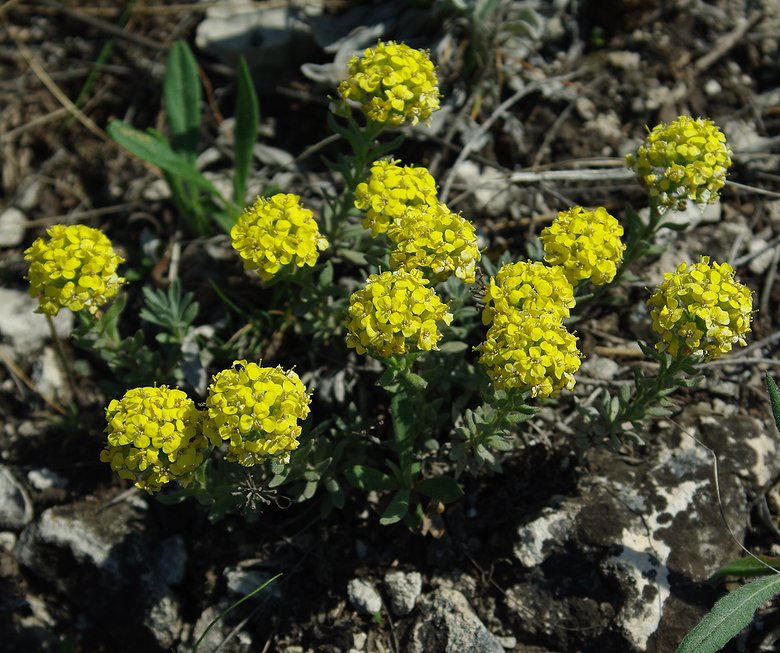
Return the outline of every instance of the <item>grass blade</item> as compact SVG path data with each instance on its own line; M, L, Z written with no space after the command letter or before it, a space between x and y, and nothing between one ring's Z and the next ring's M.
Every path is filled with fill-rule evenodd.
M240 206L244 206L246 198L246 182L250 172L253 151L259 123L259 109L258 100L249 68L244 57L240 56L237 74L237 81L238 85L234 140L234 202Z
M173 149L184 154L193 161L197 155L201 118L201 88L196 59L184 41L174 41L166 62L166 71L164 83L164 100L169 120L172 137Z

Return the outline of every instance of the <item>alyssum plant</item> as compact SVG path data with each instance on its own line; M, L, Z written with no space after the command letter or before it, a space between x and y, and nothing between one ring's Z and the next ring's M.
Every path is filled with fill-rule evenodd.
M104 234L85 226L54 226L28 249L30 291L49 317L64 307L84 314L78 338L111 351L104 359L119 370L130 359L155 361L159 382L130 388L106 407L106 442L100 457L121 477L152 494L174 482L210 507L215 517L241 503L266 502L278 489L294 500L308 499L324 488L323 511L344 505L346 488L378 492L381 523L405 522L413 528L463 493L458 478L463 471L500 470L501 453L512 449L515 425L535 414L534 402L573 388L582 357L576 335L566 326L578 307L603 295L603 289L623 278L631 264L650 251L667 212L688 201L715 202L731 159L724 136L711 121L683 116L669 125L657 125L628 162L648 190L650 209L646 222L629 210L627 230L602 207L566 209L539 234L545 259L493 262L481 257L473 224L438 200L436 182L426 169L389 157L401 137L385 140L396 127L426 121L441 102L434 65L426 52L393 42L381 42L351 60L328 120L350 149L330 166L344 182L341 194L326 197L319 222L300 196L285 192L258 198L228 227L232 244L248 274L269 288L296 289L275 294L289 303L281 308L316 345L338 335L354 355L378 360L381 416L350 402L346 413L308 424L312 395L293 368L264 366L257 352L214 374L205 396L192 397L168 381L185 382L177 357L197 314L197 305L175 283L169 294L146 292L146 318L167 330L159 356L136 338L120 339L116 322L121 309L119 258ZM745 342L753 311L751 292L736 280L731 266L704 258L669 273L647 302L659 342L642 350L659 364L654 378L637 373L635 389L606 397L601 412L589 416L593 432L618 444L626 427L656 413L670 391L691 381L697 362L718 356ZM235 469L252 469L253 499L237 498Z

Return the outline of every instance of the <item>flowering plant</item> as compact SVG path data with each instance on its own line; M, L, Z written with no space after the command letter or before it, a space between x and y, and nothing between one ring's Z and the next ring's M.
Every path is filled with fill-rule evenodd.
M81 314L74 342L99 353L118 378L106 410L105 442L100 458L121 478L168 501L192 496L208 506L213 519L236 508L254 513L278 493L296 502L321 497L322 514L345 505L350 492L375 492L374 506L383 525L400 522L429 532L444 506L461 496L465 472L497 471L519 442L517 424L533 417L540 405L566 405L584 357L580 326L642 256L652 252L655 232L669 225L663 218L684 201L711 202L720 191L731 154L719 130L709 121L685 117L655 128L627 162L648 191L649 208L646 220L628 208L620 220L604 207L566 206L538 235L542 248L514 260L509 252L498 260L480 248L477 223L445 205L431 170L396 157L407 128L428 120L441 105L436 70L428 52L393 42L379 43L352 58L328 114L328 123L343 148L328 164L338 190L300 195L268 188L243 209L248 162L240 163L231 207L224 203L218 222L232 246L219 264L230 267L226 276L209 275L195 297L174 274L166 289L144 287L140 294L139 330L122 338L119 319L128 300L116 268L123 262L101 231L85 226L55 226L28 249L30 291L48 316L65 307ZM667 407L667 394L696 380L696 365L744 344L753 312L751 294L729 265L703 258L669 273L647 301L647 319L658 336L656 346L641 346L658 371L652 376L638 370L634 385L615 396L603 391L601 406L583 410L588 437L622 447L624 434ZM182 127L183 114L171 118L172 139L184 159L168 179L195 216L195 233L208 233L205 208L182 191L186 186L208 191L185 164L194 158L193 144ZM244 104L238 159L246 159L246 130L254 123L243 76ZM177 67L187 71L187 56L176 46ZM196 323L205 312L219 316L206 325ZM133 259L135 281L144 278Z

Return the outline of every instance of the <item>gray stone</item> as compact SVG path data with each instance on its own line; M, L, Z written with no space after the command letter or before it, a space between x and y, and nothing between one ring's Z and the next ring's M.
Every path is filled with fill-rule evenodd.
M409 632L405 650L409 653L429 653L435 651L439 653L504 653L504 649L499 642L488 630L472 609L465 597L455 590L442 588L422 597L418 603L417 617Z
M225 653L242 653L252 650L252 639L245 631L240 631L228 640L227 637L231 634L234 625L233 620L235 616L228 613L224 618L217 620L206 633L208 626L232 603L225 601L216 605L210 606L205 609L195 623L186 647L180 647L180 650L192 650L194 645L205 632L205 635L199 645L198 650L203 651L219 651Z
M390 600L390 609L394 616L405 616L411 613L422 590L422 577L420 573L415 571L406 573L402 571L389 571L384 578L384 583L386 591Z
M63 403L68 403L71 399L71 392L66 373L54 348L46 346L34 363L32 371L31 378L36 389L42 396Z
M183 536L177 535L173 535L161 541L155 551L154 562L155 569L160 578L168 585L179 585L183 580L185 575L188 558L187 551Z
M15 207L9 207L0 213L0 247L15 247L21 244L24 239L26 227L26 217L22 211Z
M307 60L308 55L316 51L313 38L305 16L301 11L293 7L263 7L248 0L244 2L234 2L224 7L217 4L207 9L205 19L198 24L196 35L196 44L200 49L217 58L227 65L234 66L237 62L239 55L243 55L250 67L268 72L292 67Z
M50 337L49 327L45 315L35 312L38 307L38 301L30 296L27 292L13 289L0 288L0 304L3 308L0 312L0 337L8 346L5 351L13 360L18 360L25 356L39 351ZM67 339L73 327L74 315L68 310L62 310L53 319L56 331L60 338Z
M27 475L27 480L34 489L42 491L54 488L59 489L64 489L68 484L67 479L51 469L44 468L30 470Z
M771 422L743 416L697 415L693 405L685 416L685 432L669 429L657 434L640 434L649 441L641 465L630 465L604 449L591 449L587 454L588 475L583 475L569 497L555 497L535 517L518 528L514 555L529 571L520 582L508 588L505 605L515 635L525 634L556 650L575 650L582 645L582 638L569 625L589 623L588 642L598 638L607 649L625 651L672 650L712 605L712 590L706 581L713 572L740 553L722 520L713 482L713 461L711 453L688 433L720 455L720 498L725 516L737 539L743 538L750 498L759 496L780 471L778 439L768 432Z
M275 574L262 570L238 567L233 569L225 569L225 576L227 584L227 589L229 594L240 597L248 595L262 585L268 582ZM280 585L273 581L252 597L257 600L277 599L281 598L281 594Z
M359 578L356 578L349 581L347 588L348 600L355 609L362 614L368 616L372 616L382 610L382 600L380 594L372 584Z
M41 578L85 612L96 623L104 623L111 628L112 636L119 637L132 649L168 649L177 641L182 625L178 600L155 568L150 548L154 541L146 531L146 510L128 500L105 507L95 501L88 500L47 509L21 533L13 553L19 563ZM121 606L123 619L116 619L117 606Z
M0 466L0 529L21 529L31 522L33 515L33 507L27 492L6 466Z

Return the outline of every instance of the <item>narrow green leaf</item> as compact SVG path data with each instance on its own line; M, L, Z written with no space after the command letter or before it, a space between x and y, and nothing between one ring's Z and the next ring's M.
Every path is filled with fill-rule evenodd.
M771 406L776 425L776 426L780 432L780 392L776 383L767 371L764 378L765 379L770 399Z
M250 172L254 145L256 139L259 122L259 109L258 100L249 68L244 57L240 56L237 74L237 101L235 119L234 146L234 200L240 207L245 204L246 196L246 182Z
M445 343L440 346L440 350L444 353L451 354L459 354L467 350L470 346L466 343L461 341L450 341Z
M184 157L173 150L168 143L152 134L139 131L123 121L115 120L108 125L107 132L118 144L140 158L185 181L217 197L221 197L219 191Z
M190 49L184 41L179 40L172 44L166 62L166 71L164 83L164 100L170 125L174 150L183 153L189 160L194 160L197 155L201 118L201 87L196 61Z
M675 653L715 653L750 623L756 610L762 605L780 592L780 574L750 582L717 601L713 608L683 640Z
M454 478L446 476L441 476L422 480L415 484L415 488L419 493L444 503L450 503L457 500L463 495L463 491L459 483Z
M374 468L362 465L355 465L345 471L345 475L349 483L354 487L360 490L366 491L375 490L388 490L395 489L397 486L394 480L386 474Z
M761 576L765 576L771 573L773 568L776 571L780 571L780 557L759 555L757 561L754 557L749 556L732 561L713 574L710 580L719 580L729 576L748 577ZM768 564L772 569L768 568Z
M407 489L399 489L396 493L380 518L380 524L384 525L388 525L396 523L402 519L408 511L409 503L409 497L410 491Z

